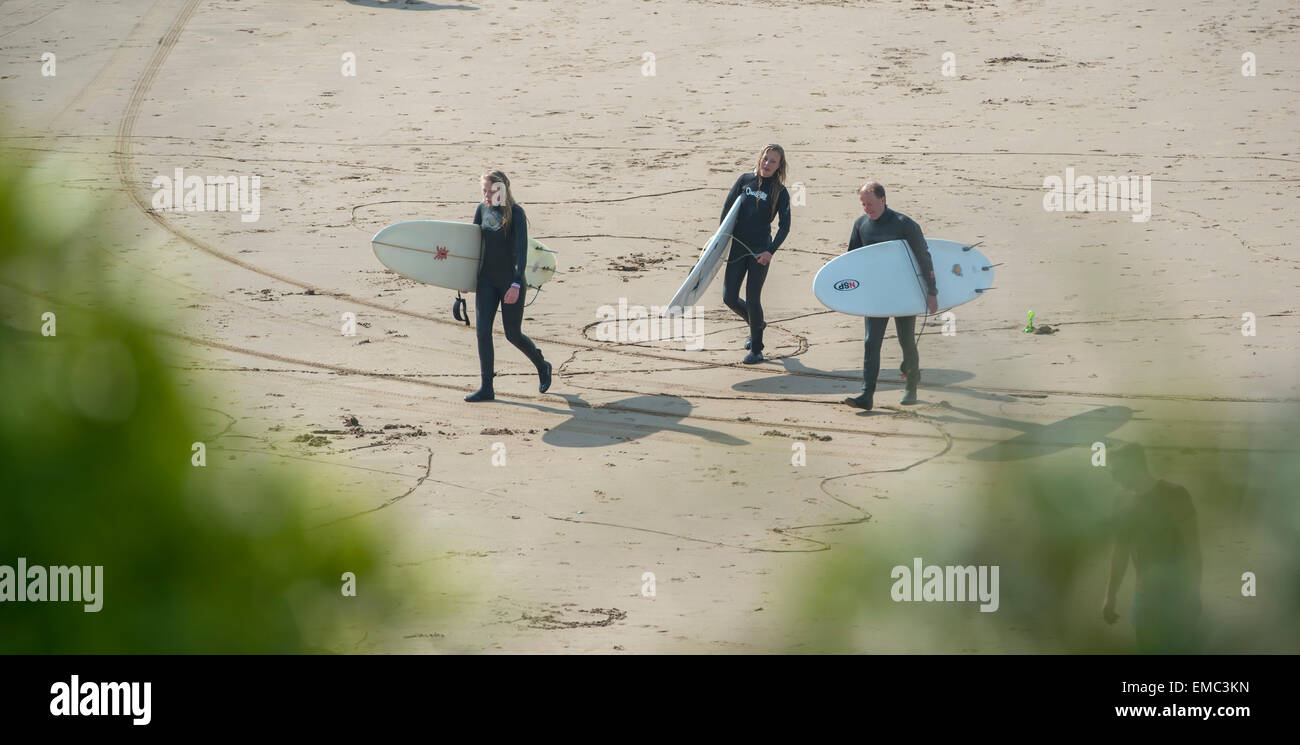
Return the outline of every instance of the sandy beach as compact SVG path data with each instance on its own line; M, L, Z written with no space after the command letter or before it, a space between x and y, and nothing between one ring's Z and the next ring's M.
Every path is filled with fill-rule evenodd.
M1071 651L1072 642L1019 627L1015 568L1003 565L1003 613L962 611L970 637L896 633L937 616L818 617L801 590L836 574L862 546L897 549L875 568L887 605L890 567L926 554L943 563L992 563L1029 529L1013 522L988 524L988 503L971 497L1019 467L1050 475L1088 466L1094 443L1145 442L1155 476L1187 487L1203 528L1203 610L1218 630L1206 645L1221 651L1284 651L1246 633L1262 611L1241 602L1241 573L1282 560L1277 545L1238 541L1264 514L1204 488L1205 470L1234 457L1263 469L1294 454L1300 419L1297 217L1299 68L1288 44L1300 28L1300 9L1288 2L1059 4L1022 0L632 2L468 0L462 2L126 0L118 3L0 2L0 117L8 127L3 147L39 163L73 163L81 175L69 188L109 205L107 284L132 297L177 350L175 364L205 399L216 468L270 470L289 459L324 479L318 522L388 520L395 526L389 562L412 577L437 569L449 614L434 621L412 612L383 629L359 629L348 652L653 653L825 651L818 623L835 623L858 651ZM952 336L932 318L920 340L920 405L901 407L900 351L890 323L874 412L841 404L861 389L863 321L821 307L810 290L816 270L843 251L868 177L887 186L889 206L914 218L929 237L974 243L997 264L994 290L954 311ZM376 261L369 238L386 225L409 218L470 221L488 168L503 168L536 236L557 252L560 273L526 310L523 328L555 366L555 384L541 396L531 364L496 331L497 402L464 403L479 381L474 332L450 317L454 292L398 277ZM801 196L764 288L768 361L742 366L747 326L722 304L720 276L704 297L703 350L676 340L601 342L594 327L601 305L666 305L714 230L725 193L768 142L784 145ZM155 178L178 170L260 178L259 213L157 210ZM1044 178L1073 174L1150 176L1150 213L1045 210ZM1098 549L1078 571L1091 583L1072 625L1107 649L1132 649L1133 627L1100 621L1107 556ZM1057 333L1024 334L1028 310ZM57 54L57 75L41 75L44 52ZM1112 486L1104 474L1087 474L1098 495ZM339 332L355 313L355 336Z

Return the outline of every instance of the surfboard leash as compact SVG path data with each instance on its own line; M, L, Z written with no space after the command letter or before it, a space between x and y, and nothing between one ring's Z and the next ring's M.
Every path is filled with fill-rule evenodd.
M927 288L924 283L919 266L909 243L904 239L903 241L906 247L907 254L914 269L914 276L916 279L923 299L928 297ZM931 316L927 304L927 309L924 315L921 330L915 334L914 343L919 358L919 342Z
M757 256L749 246L732 234L729 239L742 246L748 254L748 256L742 255L734 259L728 257L726 261L728 264L748 258Z
M534 290L534 295L532 299L525 303L524 308L530 307L537 299L542 290L539 286L535 288L530 288ZM521 289L521 291L526 291Z
M453 303L452 314L456 321L463 321L465 326L469 327L471 325L468 316L466 300L462 296L461 292L457 290L457 298Z
M757 258L759 254L755 253L752 248L738 238L736 238L733 233L731 240L740 245L748 252L748 257L742 255L734 259L728 258L726 263L728 264L748 258Z

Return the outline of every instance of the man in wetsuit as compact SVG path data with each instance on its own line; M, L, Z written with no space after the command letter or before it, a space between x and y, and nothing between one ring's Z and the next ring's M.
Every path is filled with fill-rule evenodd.
M929 313L937 312L937 291L931 257L920 227L910 218L887 207L884 187L876 181L868 181L858 191L865 214L855 221L849 241L848 250L899 239L906 241L915 259L926 288L926 306ZM889 317L865 317L866 335L863 370L864 382L862 394L844 399L845 404L871 411L880 365L880 352ZM895 327L903 354L902 371L906 377L906 392L901 404L908 405L917 403L917 388L920 379L919 356L915 339L915 316L895 317Z

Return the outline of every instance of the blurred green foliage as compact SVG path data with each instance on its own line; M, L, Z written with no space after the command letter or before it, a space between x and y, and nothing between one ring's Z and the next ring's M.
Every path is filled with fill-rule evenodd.
M114 294L104 282L107 237L97 202L87 189L68 189L70 170L43 164L20 165L7 155L0 164L0 388L5 394L0 420L0 565L15 567L20 556L30 565L103 565L102 609L95 614L72 602L0 602L0 653L153 653L290 652L353 649L358 638L376 637L400 607L433 615L430 586L414 576L397 576L382 558L391 547L382 514L314 530L310 515L316 483L288 464L268 476L235 466L205 467L191 465L191 445L215 434L202 415L201 395L169 361L173 352L148 327L166 327L173 319L138 318L143 305ZM343 572L357 575L357 597L342 596ZM56 313L56 336L41 335L44 313Z
M803 652L954 653L1124 653L1145 651L1136 644L1133 612L1135 571L1130 562L1118 595L1118 621L1110 626L1101 619L1112 543L1118 523L1117 498L1126 493L1113 468L1092 466L1090 445L1096 434L1045 427L1014 438L1017 450L1003 449L1001 458L956 458L962 477L946 472L940 489L960 500L956 509L901 511L910 517L868 523L855 541L834 546L828 566L793 578L791 591L801 598L799 609L784 620L780 648ZM1203 567L1198 647L1191 652L1300 653L1300 497L1300 456L1296 443L1297 407L1286 404L1236 404L1232 414L1255 417L1228 435L1215 435L1215 420L1129 421L1105 440L1112 455L1123 442L1140 442L1147 452L1150 477L1185 487L1195 508ZM916 556L927 566L999 566L999 607L987 614L970 602L895 602L891 595L893 567L911 566ZM1200 438L1218 440L1213 446L1185 447L1168 441L1194 425ZM1255 596L1243 596L1244 572L1256 575ZM873 486L862 480L856 485L867 495ZM914 498L928 501L929 494L912 490ZM1061 441L1078 445L1063 452Z

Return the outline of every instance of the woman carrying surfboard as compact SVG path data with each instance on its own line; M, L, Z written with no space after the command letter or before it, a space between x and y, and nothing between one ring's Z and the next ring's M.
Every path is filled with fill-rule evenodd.
M761 292L773 255L788 235L791 223L790 198L784 182L787 171L787 162L783 148L778 145L768 145L760 153L753 171L741 175L730 190L722 210L721 222L725 220L736 199L744 196L735 225L724 281L724 303L749 323L751 335L745 346L751 351L741 362L753 365L763 361L763 330L766 326L761 305ZM778 230L774 238L771 234L771 222L779 215ZM742 300L739 295L742 279L745 283L746 297Z
M495 170L484 174L481 179L483 201L477 206L473 222L480 227L483 243L482 259L479 270L476 292L476 327L481 376L481 388L464 399L469 402L494 401L494 352L492 329L499 305L506 338L536 365L540 381L539 392L546 393L551 383L552 367L532 341L521 332L528 238L526 213L513 199L508 178L501 170Z

